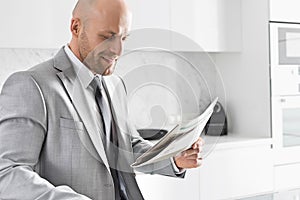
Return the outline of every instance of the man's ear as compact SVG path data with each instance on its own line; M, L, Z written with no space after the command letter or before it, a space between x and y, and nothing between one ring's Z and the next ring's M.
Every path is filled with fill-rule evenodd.
M79 18L72 18L71 22L71 26L70 29L72 33L73 36L78 37L80 30L81 26L81 22Z

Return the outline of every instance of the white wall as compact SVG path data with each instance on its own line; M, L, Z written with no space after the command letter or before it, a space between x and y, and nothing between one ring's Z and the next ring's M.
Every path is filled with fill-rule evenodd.
M269 65L268 34L268 0L242 0L242 35L243 47L241 53L221 53L215 55L215 61L224 81L226 93L229 119L229 131L236 135L263 137L270 137L270 94Z
M0 36L0 48L58 48L70 41L69 40L71 35L69 29L72 10L77 0L28 0L24 1L16 0L10 0L8 1L0 1L0 11L1 15L0 20L1 27Z
M57 49L1 49L0 47L0 91L6 79L13 73L17 71L21 71L26 70L33 66L46 60L54 56L57 51Z

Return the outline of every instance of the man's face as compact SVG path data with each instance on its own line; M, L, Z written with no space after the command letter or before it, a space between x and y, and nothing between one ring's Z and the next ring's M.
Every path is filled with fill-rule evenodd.
M94 73L104 75L109 75L113 73L116 62L118 58L121 54L123 49L123 43L127 36L130 17L127 12L125 12L117 8L111 7L105 10L96 11L84 22L78 38L78 48L80 56L84 64Z

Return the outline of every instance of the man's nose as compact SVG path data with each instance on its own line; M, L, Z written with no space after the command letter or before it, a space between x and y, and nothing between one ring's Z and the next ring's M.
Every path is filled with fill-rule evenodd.
M116 55L120 56L122 52L123 48L123 42L121 38L119 37L117 37L113 39L110 46L110 51L114 53Z

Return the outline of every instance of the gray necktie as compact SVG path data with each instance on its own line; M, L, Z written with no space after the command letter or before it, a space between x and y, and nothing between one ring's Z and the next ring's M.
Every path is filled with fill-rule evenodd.
M107 101L105 101L105 95L106 95L102 82L98 76L96 76L95 79L97 85L95 93L95 97L97 104L99 108L101 118L103 126L104 137L103 142L110 167L111 173L113 177L115 188L116 200L128 200L128 198L126 192L125 185L121 172L117 170L118 146L118 140L117 135L115 130L112 126L113 119L112 118L111 111Z
M110 109L108 103L105 99L105 92L103 88L102 82L98 76L96 76L95 79L97 84L96 87L95 96L97 104L99 108L99 113L101 117L103 129L105 136L105 138L103 142L107 144L105 145L109 145L111 141L112 143L113 141L110 134L111 130L111 126L112 120Z

